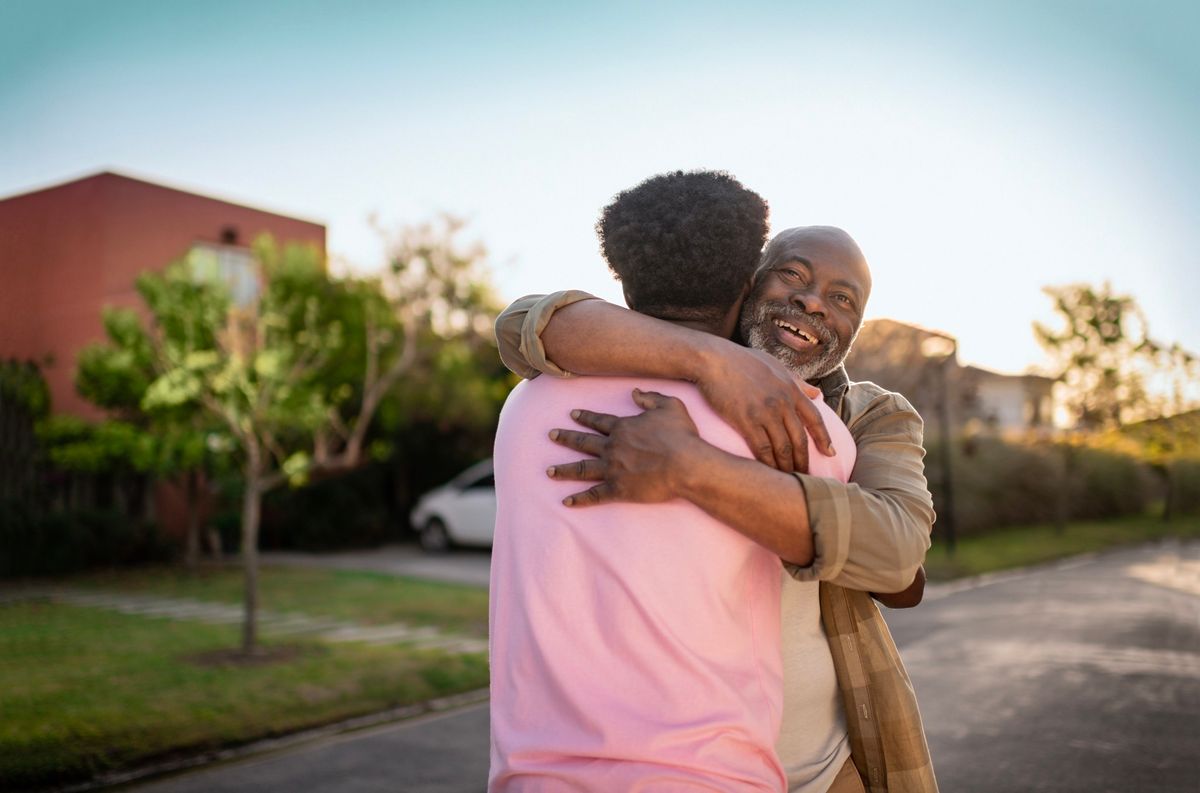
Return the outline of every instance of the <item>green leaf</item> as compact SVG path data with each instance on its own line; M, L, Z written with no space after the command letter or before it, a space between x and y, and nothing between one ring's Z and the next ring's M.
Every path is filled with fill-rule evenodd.
M305 452L299 451L294 453L285 460L282 466L283 473L287 476L289 484L294 487L302 486L307 480L311 461L310 456Z
M142 401L142 408L148 411L182 405L197 399L200 395L202 383L192 372L185 369L172 369L150 384Z

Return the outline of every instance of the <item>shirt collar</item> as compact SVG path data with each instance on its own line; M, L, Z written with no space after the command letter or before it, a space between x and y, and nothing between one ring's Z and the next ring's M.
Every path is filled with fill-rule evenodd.
M842 399L850 384L844 365L839 365L836 369L824 376L815 380L811 383L820 388L823 394L825 402L836 412L840 411Z

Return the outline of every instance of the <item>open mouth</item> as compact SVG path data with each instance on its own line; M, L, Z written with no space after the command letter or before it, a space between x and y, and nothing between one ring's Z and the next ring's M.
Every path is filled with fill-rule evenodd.
M806 348L814 347L820 343L820 339L813 334L800 328L793 324L781 319L776 319L774 324L782 330L785 341L789 342L789 346L795 346L799 345Z

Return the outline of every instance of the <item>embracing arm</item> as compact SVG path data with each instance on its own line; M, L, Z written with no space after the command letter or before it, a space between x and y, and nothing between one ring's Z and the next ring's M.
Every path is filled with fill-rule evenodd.
M850 399L862 402L851 427L859 449L851 483L799 474L788 475L754 461L727 453L701 439L683 403L673 397L635 390L632 399L645 412L624 418L577 408L571 418L597 434L561 428L550 432L552 441L592 457L550 467L547 475L560 480L600 482L564 500L569 507L584 507L617 501L655 503L680 496L779 556L793 576L801 580L828 580L844 587L882 594L877 599L895 608L916 605L923 591L922 565L934 514L923 474L920 418L902 397L865 385Z
M816 389L798 382L776 359L719 337L634 312L576 291L521 298L502 313L495 324L502 359L513 372L529 378L533 373L642 376L695 382L708 403L745 438L756 458L783 471L807 471L808 432L822 453L835 454L826 428L806 389L816 396Z
M522 297L510 304L498 317L495 324L495 333L500 357L505 366L511 371L525 379L531 379L543 373L564 377L572 375L548 359L540 335L557 310L581 301L599 299L587 293L577 290L568 290L545 295L534 294Z
M912 585L928 549L934 514L931 497L924 474L923 425L919 415L904 398L867 384L859 384L857 393L847 392L846 399L864 403L851 411L853 416L848 426L857 444L858 456L849 484L795 473L805 488L816 559L809 567L789 566L789 573L801 580L825 580L847 588L880 593L900 593Z
M679 452L689 458L688 465L675 466L680 473L675 493L773 553L786 563L802 567L811 565L814 555L812 535L808 528L808 513L804 492L792 476L756 461L727 453L697 437L691 447Z
M496 321L496 334L501 357L506 366L522 377L531 378L543 372L557 376L588 375L616 375L654 377L697 382L705 372L699 359L719 354L715 349L733 342L630 311L578 290L568 290L545 295L530 295L520 298L503 311Z
M551 431L550 440L593 457L550 467L548 475L557 480L600 481L598 485L564 499L569 507L587 507L616 501L654 503L681 497L788 562L806 566L814 560L811 534L807 529L807 510L803 490L794 477L751 459L730 454L700 438L688 411L680 400L657 393L634 390L633 401L646 412L625 418L579 409L572 411L572 418L598 435L562 428Z

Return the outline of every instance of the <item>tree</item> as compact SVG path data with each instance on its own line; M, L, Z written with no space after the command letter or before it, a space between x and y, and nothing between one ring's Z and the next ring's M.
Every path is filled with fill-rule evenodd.
M127 468L159 478L174 480L183 490L187 514L184 560L191 570L198 564L200 551L199 492L202 481L213 479L221 464L220 450L229 445L222 428L195 403L160 405L149 411L144 406L147 390L157 376L154 345L138 314L130 309L107 309L103 313L106 341L89 345L80 352L75 384L80 395L108 411L111 418L92 427L48 426L43 436L51 445L51 459L68 470L97 471ZM160 333L188 332L188 325L167 322L159 327ZM171 340L170 345L187 344L187 338Z
M1053 360L1053 375L1063 384L1067 405L1080 429L1112 429L1125 423L1182 411L1195 401L1187 389L1196 379L1197 359L1177 344L1165 345L1150 338L1145 316L1132 296L1115 294L1108 282L1098 289L1082 284L1046 288L1044 292L1053 300L1055 311L1064 323L1057 331L1037 322L1033 327L1038 340Z
M195 405L224 424L238 456L243 487L241 550L246 578L242 652L253 653L257 645L258 535L263 494L286 483L300 485L311 476L353 468L365 459L370 423L387 395L423 361L423 341L491 323L482 313L493 300L482 269L483 250L477 246L464 249L454 240L462 224L447 217L438 223L403 230L392 238L390 267L379 278L332 279L315 249L298 246L279 247L268 237L254 244L260 293L244 305L235 304L225 283L201 278L187 263L177 263L162 273L142 275L137 286L154 319L149 335L157 378L149 384L141 406L150 411Z

